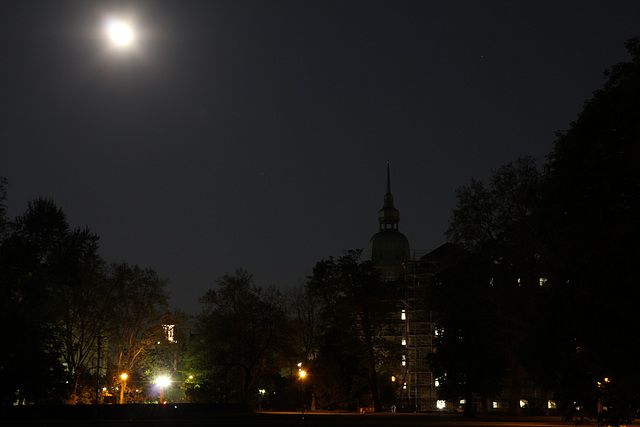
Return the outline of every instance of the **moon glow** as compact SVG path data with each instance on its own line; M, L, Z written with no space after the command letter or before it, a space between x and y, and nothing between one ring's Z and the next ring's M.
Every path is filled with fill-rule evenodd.
M108 24L107 31L110 38L115 44L120 45L126 45L130 44L133 38L133 34L131 28L127 25L121 22L112 22Z

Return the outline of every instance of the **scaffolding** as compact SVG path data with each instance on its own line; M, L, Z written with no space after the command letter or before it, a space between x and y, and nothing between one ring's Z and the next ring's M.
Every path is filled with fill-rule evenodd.
M427 287L433 276L440 270L443 257L442 250L437 250L422 254L415 253L411 260L407 260L403 265L405 290L404 299L398 302L399 308L402 312L400 329L403 337L403 349L402 364L403 378L401 394L401 398L406 409L414 412L433 411L437 410L437 397L435 379L429 363L429 356L434 352L435 326L432 319L431 313L427 308Z

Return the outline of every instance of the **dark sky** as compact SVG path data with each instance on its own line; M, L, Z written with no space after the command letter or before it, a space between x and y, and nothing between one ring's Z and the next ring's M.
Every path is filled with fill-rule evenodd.
M443 243L456 188L521 155L532 154L542 163L552 148L555 130L567 129L593 91L601 87L603 70L628 57L622 43L640 32L640 1L241 1L4 1L0 6L0 111L0 174L8 179L9 216L23 213L30 198L51 197L66 213L73 228L87 226L101 237L101 253L107 261L125 261L154 269L171 281L172 305L192 313L198 312L198 300L219 276L243 266L253 273L258 284L286 288L302 283L317 261L353 248L366 248L370 237L378 231L377 212L382 206L386 182L386 159L391 161L392 191L401 216L400 228L416 251L434 249ZM133 24L136 39L127 49L117 49L104 38L104 21L110 16L120 16Z

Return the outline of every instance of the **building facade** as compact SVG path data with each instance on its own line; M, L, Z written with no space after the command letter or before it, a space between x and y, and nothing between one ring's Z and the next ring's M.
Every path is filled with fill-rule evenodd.
M400 212L395 208L391 189L390 166L387 161L387 180L383 206L378 213L379 231L371 237L368 247L368 259L376 264L384 281L399 281L405 291L402 300L390 302L394 309L390 314L394 331L385 338L397 341L402 344L402 354L397 366L396 381L400 381L400 393L398 397L405 410L414 411L427 411L437 409L437 402L434 379L428 364L428 356L433 350L434 329L429 312L425 309L426 289L427 282L434 272L433 267L427 260L412 261L409 242L406 236L399 231Z
M429 283L436 274L446 268L445 261L457 258L460 250L454 244L446 243L434 250L428 252L410 251L409 241L399 230L400 213L395 207L391 188L390 167L387 161L386 190L383 207L378 213L379 231L370 238L368 249L368 259L376 264L384 281L399 283L404 294L401 300L390 301L391 326L384 338L401 343L402 353L393 376L400 382L398 400L402 406L399 410L415 412L436 411L456 411L461 409L465 402L445 402L437 398L438 379L434 377L429 364L429 357L435 350L435 342L438 337L438 330L427 307L427 291ZM508 406L519 400L519 407L532 413L543 414L554 413L555 405L547 394L529 384L525 384L517 400L509 399L507 395L496 396L492 399L482 400L476 397L472 403L476 411L501 412L518 412ZM544 279L540 279L541 287Z

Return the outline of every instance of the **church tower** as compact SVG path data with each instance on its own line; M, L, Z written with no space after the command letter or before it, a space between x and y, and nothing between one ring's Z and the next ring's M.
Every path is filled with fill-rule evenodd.
M386 280L395 280L402 274L403 268L402 263L410 258L410 248L408 240L398 229L399 217L399 211L394 207L393 198L391 191L390 170L389 161L387 161L387 186L383 208L378 212L379 230L369 241L368 254L368 259L376 263L378 267L382 270L382 277Z

